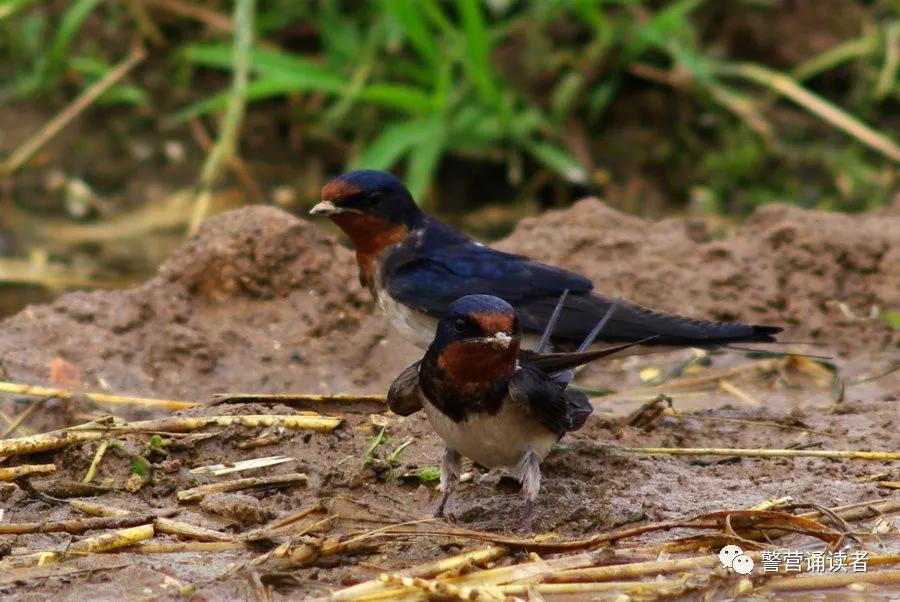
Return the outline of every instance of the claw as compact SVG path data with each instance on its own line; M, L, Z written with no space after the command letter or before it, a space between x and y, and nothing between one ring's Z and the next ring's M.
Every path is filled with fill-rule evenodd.
M455 489L459 481L460 467L462 459L459 453L452 449L445 446L442 456L441 471L441 498L435 512L435 517L440 518L444 517L445 506L451 494Z
M531 535L533 532L533 525L534 505L531 499L525 501L523 512L523 517L522 532L526 535Z
M523 530L530 534L532 530L532 526L534 510L534 504L540 489L541 476L538 456L531 447L528 447L519 465L519 472L522 484L522 495L524 499L523 522Z

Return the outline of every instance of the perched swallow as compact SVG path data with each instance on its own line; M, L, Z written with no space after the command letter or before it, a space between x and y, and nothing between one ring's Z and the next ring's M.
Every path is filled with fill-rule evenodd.
M543 349L531 352L520 351L521 328L514 308L502 299L487 295L469 295L451 303L445 315L438 323L434 337L423 358L402 372L391 386L388 395L388 406L397 414L408 415L423 408L431 425L445 443L441 468L441 498L436 514L441 517L448 498L458 483L462 455L485 467L515 467L522 484L522 494L525 500L525 529L530 532L533 503L539 492L541 475L539 464L564 433L580 429L593 409L585 393L567 387L575 367L611 354L634 344L628 343L604 350L585 351L616 310L614 304L575 353L542 353ZM545 331L548 335L557 324L552 318ZM563 307L564 295L557 306Z
M524 333L540 333L563 290L570 290L551 341L557 349L570 349L583 339L608 310L613 301L594 292L592 282L581 275L487 247L421 211L403 184L390 173L363 169L339 176L323 187L320 201L309 213L327 216L347 234L356 250L360 281L368 289L403 336L424 349L430 344L436 322L455 299L472 294L487 294L499 297L515 307ZM715 347L736 343L774 342L780 327L700 320L661 312L623 301L603 332L603 342L632 342L653 337L648 344L666 347Z

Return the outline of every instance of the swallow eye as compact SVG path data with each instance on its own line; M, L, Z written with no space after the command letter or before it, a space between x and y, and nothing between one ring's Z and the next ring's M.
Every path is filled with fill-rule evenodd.
M463 318L457 318L454 322L454 330L457 334L461 335L465 334L468 325L466 320Z

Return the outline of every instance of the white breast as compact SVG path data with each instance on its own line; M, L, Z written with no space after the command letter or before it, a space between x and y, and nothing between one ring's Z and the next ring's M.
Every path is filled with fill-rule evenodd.
M377 299L380 306L392 324L404 338L423 349L428 348L434 337L437 324L436 319L395 301L392 297L380 288L377 292Z
M434 429L447 445L465 456L486 467L511 466L518 464L528 447L532 447L540 459L544 459L559 437L547 429L514 403L507 400L496 414L492 416L485 413L473 413L466 419L457 423L446 416L426 399L423 405L429 420Z

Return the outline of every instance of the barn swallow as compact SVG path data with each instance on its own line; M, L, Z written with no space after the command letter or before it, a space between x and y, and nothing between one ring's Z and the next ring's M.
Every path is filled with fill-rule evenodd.
M393 412L406 416L423 408L432 427L445 443L441 466L441 496L436 515L442 516L448 498L458 483L462 455L485 467L515 467L521 483L525 506L524 528L530 532L533 506L539 492L541 476L539 464L565 433L579 429L593 410L586 393L567 387L575 367L614 353L635 343L628 343L607 349L587 351L597 335L610 320L617 308L614 303L575 353L543 353L542 343L536 351L520 351L521 327L514 308L502 299L487 295L468 295L451 303L444 317L439 321L432 341L423 358L402 372L390 387L387 403ZM549 334L556 326L559 312L555 312L544 332ZM557 305L563 307L564 294Z
M327 216L345 232L355 247L361 285L368 289L403 336L423 349L429 345L437 321L455 299L472 294L490 294L504 300L516 308L525 335L540 333L562 291L570 290L552 338L556 349L570 349L581 341L611 306L611 300L593 291L593 282L581 275L534 261L522 256L498 251L472 239L444 223L422 213L403 183L391 174L370 169L345 173L326 184L321 191L321 200L309 213ZM717 347L737 343L774 342L780 327L695 319L653 310L623 301L603 333L604 342L632 342L652 337L650 345L669 347Z

